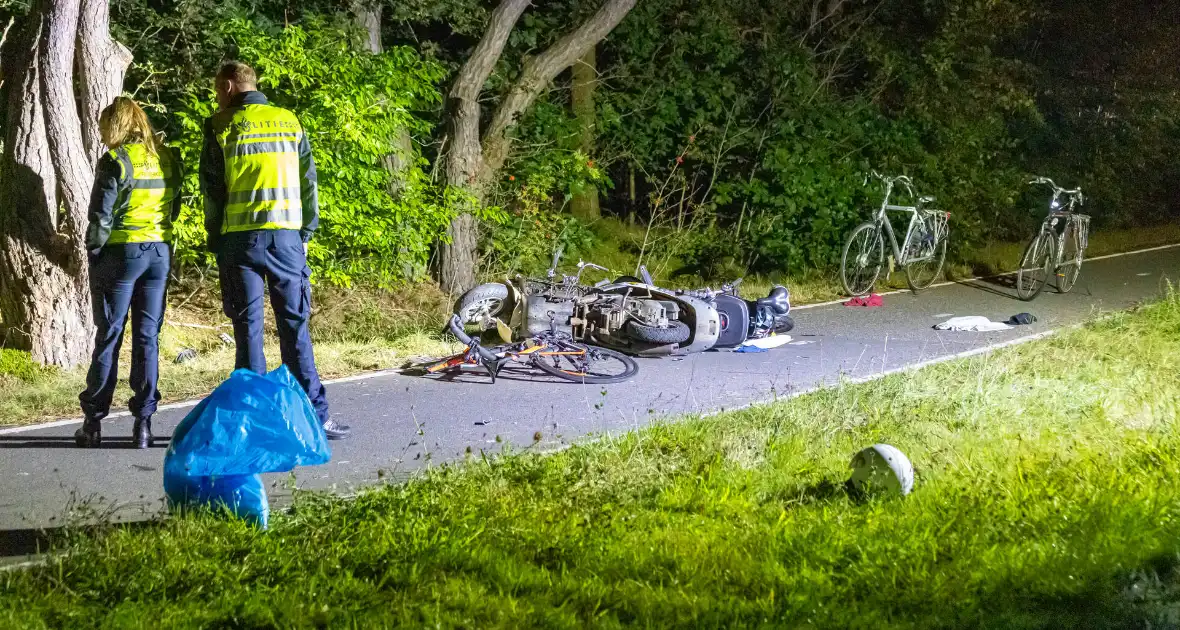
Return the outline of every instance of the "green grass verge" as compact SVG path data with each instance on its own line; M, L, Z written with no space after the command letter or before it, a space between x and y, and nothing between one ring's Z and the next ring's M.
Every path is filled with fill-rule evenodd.
M350 500L302 492L290 513L276 515L267 533L208 516L177 518L142 529L113 528L70 536L71 552L34 569L0 573L0 627L587 627L893 626L906 627L1160 627L1180 616L1180 438L1175 424L1180 403L1180 295L1164 301L1045 340L859 385L845 386L750 410L662 425L543 456L522 455L433 470L408 484L379 488ZM911 497L856 501L840 490L852 453L877 441L897 445L914 460L919 479Z

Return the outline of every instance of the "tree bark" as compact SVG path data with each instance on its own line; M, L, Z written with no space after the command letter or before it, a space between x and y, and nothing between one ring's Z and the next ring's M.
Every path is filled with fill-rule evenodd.
M484 138L484 165L485 177L499 170L508 157L512 142L509 132L519 118L558 74L571 65L591 48L608 35L635 5L637 0L607 0L594 15L574 31L563 37L544 52L525 63L520 77L507 93L494 115Z
M132 53L126 47L109 37L109 11L107 0L82 0L78 36L79 45L76 63L78 73L79 99L78 109L80 114L82 135L87 157L92 169L105 149L98 131L98 120L102 110L122 93L124 75L133 60Z
M88 193L94 174L83 143L79 113L74 91L73 72L76 44L79 34L80 0L51 0L46 10L46 30L39 59L45 123L51 157L57 177L62 209L62 220L58 231L75 242L78 253L82 253L82 240L87 220ZM79 267L84 257L78 256Z
M580 133L579 148L586 156L593 157L596 137L596 113L594 99L594 94L598 79L596 64L596 46L592 45L586 53L572 67L573 83L571 96L572 108L577 119ZM597 219L600 215L599 196L596 186L589 184L574 195L571 201L571 210L574 215L586 219Z
M452 222L442 249L440 276L443 291L456 296L475 286L476 249L478 240L477 223L471 213L473 204L482 204L485 198L484 182L480 181L483 160L480 133L480 112L479 97L483 87L503 51L504 46L516 23L529 4L529 0L505 0L491 13L487 30L470 57L460 70L449 94L449 149L445 156L445 175L448 186L457 188L462 195L458 215Z
M401 191L404 181L404 172L411 162L413 155L413 145L409 131L403 128L399 130L392 142L390 153L383 159L384 166L391 176L388 193L395 196ZM354 0L352 7L354 18L358 26L362 28L366 35L364 45L366 50L374 55L384 52L381 28L382 12L382 5L371 0Z
M84 140L84 119L78 109L97 99L110 98L112 89L119 90L126 65L111 64L112 58L126 58L110 51L113 45L106 30L107 8L105 0L85 0L102 6L83 9L83 0L40 0L32 6L11 53L6 73L10 81L4 154L0 166L0 250L0 313L7 343L29 350L35 362L71 368L88 360L92 341L90 294L83 244L89 191L93 178L93 164ZM75 96L75 84L88 95L79 102ZM75 62L90 71L75 71ZM97 138L96 128L85 133Z
M519 78L503 97L486 131L481 136L479 96L488 77L501 55L505 44L518 19L528 5L530 0L503 0L492 13L484 36L460 71L449 94L450 149L446 156L446 176L448 185L463 190L468 204L482 204L486 197L488 187L507 159L512 145L510 130L543 90L561 71L570 66L607 35L635 5L637 0L607 0L592 17L540 54L525 63ZM443 247L440 273L443 290L455 296L475 285L477 225L468 208L462 208L448 230L448 241Z

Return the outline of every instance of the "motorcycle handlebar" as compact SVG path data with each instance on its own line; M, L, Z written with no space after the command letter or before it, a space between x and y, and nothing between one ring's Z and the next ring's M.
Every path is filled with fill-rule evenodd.
M547 277L552 278L555 276L558 265L564 250L564 245L559 245L554 252L551 268L547 271Z

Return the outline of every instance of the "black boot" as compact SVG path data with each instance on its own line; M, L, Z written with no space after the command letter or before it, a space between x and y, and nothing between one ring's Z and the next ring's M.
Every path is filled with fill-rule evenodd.
M329 419L322 423L323 428L326 436L329 440L337 440L346 438L351 433L349 425L342 425L333 420Z
M74 433L75 442L77 446L83 448L96 448L100 446L101 442L101 426L99 421L86 418L81 428Z
M133 442L136 449L147 449L152 446L153 438L151 430L151 418L150 417L136 419L133 429Z

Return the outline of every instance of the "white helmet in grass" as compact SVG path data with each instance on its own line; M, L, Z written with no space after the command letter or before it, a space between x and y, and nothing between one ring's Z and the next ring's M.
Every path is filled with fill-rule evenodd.
M878 444L863 450L854 456L850 465L853 471L850 481L861 492L876 492L899 493L904 496L909 494L913 488L914 478L913 466L905 454L893 446L885 444Z

